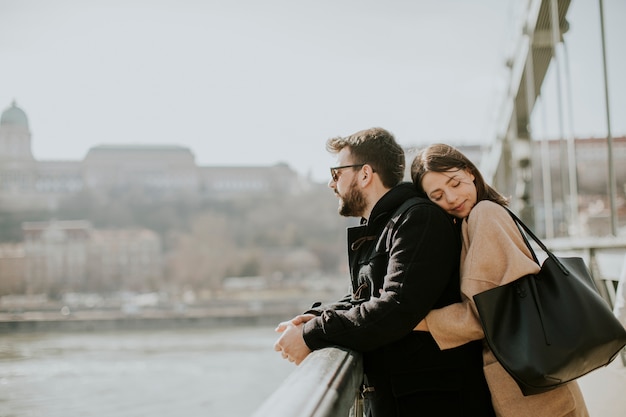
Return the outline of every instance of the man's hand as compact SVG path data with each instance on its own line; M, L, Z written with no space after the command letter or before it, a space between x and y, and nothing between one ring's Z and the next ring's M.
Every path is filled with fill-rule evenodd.
M279 323L279 324L275 330L276 332L280 332L281 333L286 329L288 324L292 324L297 325L302 324L307 322L313 318L316 317L314 314L304 314L296 316L290 320L288 321Z
M276 330L277 332L281 332L281 335L274 345L274 349L282 354L282 357L298 365L306 358L311 351L305 343L302 333L302 328L305 322L316 316L313 315L308 314L295 317L291 321L280 323Z

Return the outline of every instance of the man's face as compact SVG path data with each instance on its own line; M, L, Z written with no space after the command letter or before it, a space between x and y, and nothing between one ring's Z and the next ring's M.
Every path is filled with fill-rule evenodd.
M337 158L336 167L342 167L331 171L334 177L330 179L329 186L334 192L339 199L338 211L340 215L347 217L363 217L366 207L366 200L363 191L358 184L358 177L362 166L353 166L356 162L352 160L349 148L344 148L338 153Z

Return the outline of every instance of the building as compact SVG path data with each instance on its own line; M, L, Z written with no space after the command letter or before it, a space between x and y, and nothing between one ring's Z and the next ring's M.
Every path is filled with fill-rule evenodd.
M155 232L145 229L126 229L124 230L94 230L90 238L87 262L87 271L85 286L89 291L108 292L123 290L137 292L153 291L158 288L162 282L164 269L161 239Z
M24 279L26 286L26 293L55 292L73 290L82 286L86 277L88 248L91 236L91 225L85 221L54 221L50 222L27 222L22 225L24 237L25 270Z
M45 293L92 292L141 291L153 290L161 283L163 271L162 260L162 247L160 238L155 232L144 229L104 230L94 229L88 221L50 221L48 222L25 222L22 227L24 235L23 249L19 251L14 249L6 259L1 259L4 265L21 252L24 266L23 280L25 284L24 292L28 294Z
M26 113L14 102L2 114L0 121L0 211L51 211L57 208L63 199L84 190L100 193L140 192L156 199L174 199L183 196L204 199L217 199L237 195L271 191L296 192L307 186L306 181L287 165L234 167L198 166L192 151L186 147L174 145L103 145L92 147L82 161L39 161L33 157L31 145L31 134Z
M579 235L602 236L610 234L609 176L608 167L608 147L606 138L578 138L573 141L575 157L575 169L571 173L568 161L568 151L566 141L556 140L534 141L532 151L532 189L528 190L533 202L536 221L535 230L542 235L546 235L546 220L551 218L553 222L554 236L559 237L571 234ZM616 195L618 218L625 219L626 212L626 136L613 138L612 149L616 182ZM571 196L570 180L573 184L577 195ZM572 209L577 213L578 219L572 218ZM626 226L621 220L620 227Z
M25 260L24 246L20 243L0 243L0 296L8 294L20 294L24 293L26 289L24 280Z

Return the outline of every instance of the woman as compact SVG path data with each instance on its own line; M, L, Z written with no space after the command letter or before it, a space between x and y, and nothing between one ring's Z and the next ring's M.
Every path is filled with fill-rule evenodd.
M431 200L461 222L462 243L461 262L461 282L462 302L431 311L415 330L429 331L441 349L449 349L474 340L484 339L484 335L472 297L476 294L500 285L506 284L520 277L539 272L540 267L533 259L514 221L504 207L508 200L487 184L474 164L458 150L446 144L434 144L420 151L411 165L411 176L415 186ZM493 405L497 415L502 417L530 416L535 417L577 417L589 415L579 385L574 381L545 393L525 397L514 380L497 361L485 342L483 355L485 375L491 392Z

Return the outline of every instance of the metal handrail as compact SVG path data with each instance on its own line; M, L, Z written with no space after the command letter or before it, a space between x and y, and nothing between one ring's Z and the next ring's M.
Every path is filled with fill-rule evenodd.
M359 399L358 392L362 379L363 372L361 355L353 351L336 347L331 347L312 352L285 380L274 393L263 402L252 417L327 417L359 415Z

